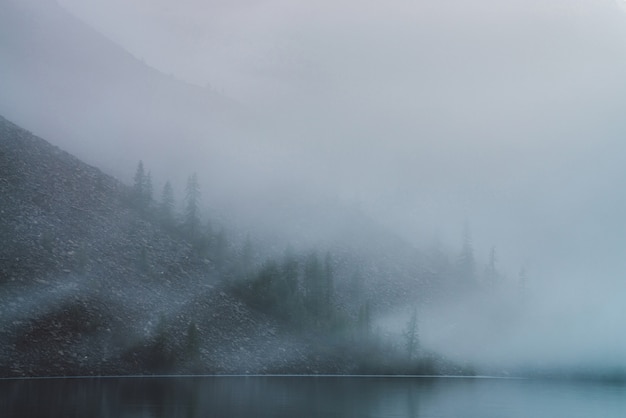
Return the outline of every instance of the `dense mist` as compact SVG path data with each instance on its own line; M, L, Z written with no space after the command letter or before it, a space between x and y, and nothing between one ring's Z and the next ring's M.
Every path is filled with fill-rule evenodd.
M624 178L626 83L626 9L622 0L546 0L413 2L405 1L242 1L3 0L0 12L0 113L128 183L139 159L152 171L156 192L171 180L177 198L183 198L187 176L197 172L202 189L202 211L214 224L230 226L240 241L250 233L271 256L292 244L298 249L354 249L379 256L387 249L412 248L430 266L436 252L453 265L469 239L479 276L487 266L497 267L500 284L488 293L417 301L421 345L451 358L493 371L504 368L626 367L625 340L620 335L626 262L623 253L626 239ZM377 311L376 325L400 341L414 303L403 300L400 307ZM412 257L386 258L389 266Z

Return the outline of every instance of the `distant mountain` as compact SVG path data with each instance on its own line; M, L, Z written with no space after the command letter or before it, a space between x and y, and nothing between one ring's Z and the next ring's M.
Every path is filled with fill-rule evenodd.
M113 42L73 16L52 0L2 0L0 7L0 113L77 155L112 172L124 171L123 167L131 167L141 158L153 162L169 175L168 167L187 165L197 169L220 157L220 144L235 141L248 118L243 107L211 90L188 84L154 70Z

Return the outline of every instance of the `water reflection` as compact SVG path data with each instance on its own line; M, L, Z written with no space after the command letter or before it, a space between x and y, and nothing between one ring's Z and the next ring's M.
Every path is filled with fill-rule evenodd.
M621 386L590 384L570 384L532 381L469 379L342 377L181 377L177 378L136 378L17 380L0 381L0 405L3 417L185 417L231 418L236 417L382 417L482 417L555 417L622 416L626 408L626 389Z

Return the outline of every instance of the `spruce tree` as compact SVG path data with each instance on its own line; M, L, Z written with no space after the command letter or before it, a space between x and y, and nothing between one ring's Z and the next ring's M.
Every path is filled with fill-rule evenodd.
M324 293L323 289L324 273L323 268L316 253L311 253L308 258L305 266L304 279L304 289L305 305L312 318L319 319L322 309Z
M139 161L134 178L134 181L132 191L132 203L138 208L145 210L149 207L152 200L152 181L150 172L146 173L143 162Z
M149 170L145 177L143 188L143 192L141 196L142 204L144 208L148 208L153 198L153 193L152 176Z
M160 204L159 207L159 216L160 220L164 226L171 227L174 225L175 215L175 202L173 190L171 184L168 180L164 186L162 191Z
M324 272L323 279L324 279L322 284L323 288L323 302L325 313L329 315L333 304L334 294L334 283L332 265L332 259L330 253L331 252L327 252L325 259Z
M132 192L132 199L134 204L141 207L142 201L142 197L144 196L144 192L146 181L146 176L143 161L140 160L137 167L134 177L134 180Z
M489 255L489 259L487 264L485 268L485 279L487 286L494 288L493 287L497 286L498 278L499 275L496 267L497 261L497 257L495 247L492 247Z
M410 361L414 359L417 353L418 348L419 344L418 325L417 308L413 308L413 310L409 320L403 333L405 340L406 347L408 359Z
M200 189L196 172L188 178L186 189L183 225L185 232L191 239L195 239L199 232L200 222L199 213Z

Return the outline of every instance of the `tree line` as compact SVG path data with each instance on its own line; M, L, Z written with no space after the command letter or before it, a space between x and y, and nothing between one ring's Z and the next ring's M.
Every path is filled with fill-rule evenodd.
M391 347L378 335L372 323L375 308L367 297L355 304L355 312L348 312L337 302L336 283L338 278L335 259L329 251L322 255L315 251L298 255L288 249L283 256L260 261L249 236L236 250L229 244L223 228L215 234L208 221L201 220L201 193L197 173L188 176L180 214L176 209L173 187L169 181L164 184L158 200L153 199L152 175L139 161L130 193L130 200L135 208L156 220L163 228L182 237L191 243L198 256L209 258L217 268L221 279L232 293L254 310L277 319L287 327L296 332L316 332L341 334L341 344L363 362L362 371L376 371L372 365L389 363L392 352L402 361L392 365L400 369L408 364L423 370L429 369L427 354L421 349L417 303L411 312L402 333L400 346ZM465 225L460 251L455 260L440 252L431 262L439 287L448 292L495 288L503 281L503 275L498 267L495 247L491 249L482 273L478 272L469 225ZM199 343L195 324L189 324L190 351L195 352ZM526 287L528 282L525 269L520 275L520 287ZM363 285L361 280L353 279L354 294ZM354 277L360 277L359 266L355 266Z

